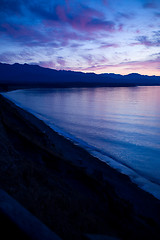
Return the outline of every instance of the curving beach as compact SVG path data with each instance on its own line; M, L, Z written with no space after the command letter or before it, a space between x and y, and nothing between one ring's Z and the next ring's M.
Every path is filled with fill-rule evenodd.
M129 177L118 172L96 158L92 156L85 150L74 144L67 139L55 132L43 122L35 117L31 114L23 110L2 96L0 96L0 166L0 188L4 190L19 202L27 209L63 239L86 239L88 234L96 234L116 237L119 239L159 239L160 229L160 201L155 198L150 194L143 191L130 181Z

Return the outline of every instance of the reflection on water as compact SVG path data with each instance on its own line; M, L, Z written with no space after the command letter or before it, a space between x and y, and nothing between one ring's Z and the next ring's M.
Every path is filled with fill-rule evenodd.
M33 113L37 116L45 121L48 125L73 139L89 149L92 153L105 161L111 165L128 174L132 177L133 181L137 182L143 188L151 192L160 199L160 121L160 87L129 87L124 88L88 88L52 89L41 89L19 90L3 94L10 98L19 105Z

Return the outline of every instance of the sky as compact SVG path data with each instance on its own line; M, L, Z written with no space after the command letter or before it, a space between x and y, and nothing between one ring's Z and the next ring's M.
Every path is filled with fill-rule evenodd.
M125 75L131 73L137 73L147 75L155 75L160 76L160 0L79 0L0 0L0 62L5 63L20 63L37 64L41 66L60 70L60 69L77 71L101 73L115 73Z

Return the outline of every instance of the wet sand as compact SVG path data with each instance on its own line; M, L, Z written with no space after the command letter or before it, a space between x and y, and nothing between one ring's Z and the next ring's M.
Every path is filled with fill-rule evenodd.
M160 201L142 190L132 183L128 177L118 172L96 158L92 156L86 151L52 130L52 129L31 114L21 109L0 95L0 187L7 192L63 239L85 239L85 234L99 234L115 236L121 239L159 239L160 231Z

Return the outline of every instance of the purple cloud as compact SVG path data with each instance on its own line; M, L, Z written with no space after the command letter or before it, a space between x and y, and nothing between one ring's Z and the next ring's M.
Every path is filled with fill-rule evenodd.
M35 29L33 28L35 27L30 27L22 25L12 25L7 23L5 24L1 24L0 27L0 32L5 36L9 36L10 38L15 40L21 43L29 46L33 46L37 44L39 45L43 43L43 44L49 41L49 36L46 35L39 31Z
M108 4L108 0L102 0L102 3L106 6L108 7L109 3Z
M124 74L124 73L126 74L135 72L135 73L139 72L141 74L146 74L146 71L148 75L155 75L159 76L160 72L159 73L160 66L159 68L160 57L157 57L157 58L153 60L139 61L122 62L117 64L112 65L110 64L105 64L105 61L103 64L91 65L89 67L83 68L81 67L76 70L87 71L87 72L89 71L112 72Z
M158 38L159 40L160 36L160 31L153 31L154 36L152 37L154 38Z
M0 62L16 63L15 62L15 60L22 63L26 61L31 61L33 57L33 53L28 50L28 51L24 49L23 51L17 52L13 52L9 51L1 53L0 56Z
M160 18L160 12L156 12L155 15L156 17Z
M160 57L155 58L157 59L142 61L136 61L125 63L120 64L123 65L124 65L126 70L128 69L129 70L133 72L134 71L141 72L141 74L146 74L146 70L149 73L150 72L149 76L150 75L154 75L155 71L156 72L156 75L160 75L159 68ZM156 71L154 70L158 70Z
M100 30L107 31L111 32L115 30L115 26L114 22L105 20L102 18L104 17L101 12L98 11L94 9L88 8L90 7L81 6L80 9L80 13L75 15L76 14L71 14L67 12L66 8L63 6L57 6L56 11L57 15L62 22L66 24L68 24L73 28L77 30L84 31L95 31Z
M106 20L103 13L93 8L81 4L77 4L76 10L73 6L70 6L69 8L65 5L56 5L51 7L51 9L43 8L39 5L34 6L33 4L30 8L31 11L41 17L43 21L51 21L53 25L61 26L63 24L70 26L74 29L81 31L91 31L101 30L108 31L112 32L115 28L115 26L114 22ZM67 4L69 4L68 1Z
M5 53L1 53L0 56L0 62L4 62L5 64L5 62L9 63L13 63L16 56L15 53L9 52L3 52Z
M63 57L57 57L57 62L60 66L61 69L65 69L64 68L66 64L66 62Z
M82 70L87 70L95 68L94 69L100 68L100 66L103 68L102 66L108 62L108 59L106 57L102 56L98 55L100 56L96 56L92 54L89 54L85 55L81 55L82 59L83 57L83 62L85 61L87 66L89 66L85 68Z
M102 48L106 49L104 48L111 48L109 47L114 48L115 48L119 47L119 45L115 43L102 43L100 47L98 47L104 49Z
M84 28L85 30L90 31L102 30L106 31L111 32L115 31L115 26L114 22L110 21L106 21L99 19L92 19L90 22L86 23L85 27Z
M155 46L156 45L157 47L157 43L150 40L149 40L147 36L141 36L136 39L138 40L140 44L147 46Z
M49 46L54 48L56 47L60 47L68 45L70 40L83 40L90 39L89 36L80 36L76 33L69 31L65 29L64 30L63 32L57 28L51 28L50 30L50 25L46 22L43 27L42 25L41 28L39 28L34 26L32 27L21 25L1 24L0 27L1 36L6 37L6 36L11 38L10 39L20 43L20 44L28 46Z
M160 45L160 40L159 35L160 37L160 31L154 31L153 34L154 32L152 39L150 39L146 36L140 36L135 39L139 42L137 42L130 44L131 46L142 45L143 45L147 47L159 47Z
M157 8L157 5L155 1L150 1L146 3L143 5L144 8L155 9Z
M41 61L37 62L32 62L33 65L39 65L46 68L51 68L55 69L56 68L56 64L52 61Z
M51 1L47 4L42 2L39 4L35 1L31 2L28 0L17 0L18 4L13 0L14 8L10 2L7 6L7 0L2 0L2 6L7 12L10 9L15 10L19 13L23 8L23 12L27 14L23 16L25 19L24 24L21 23L21 18L13 21L9 18L9 13L6 22L0 22L0 31L3 38L8 38L21 44L25 46L41 46L62 47L72 45L72 40L80 41L93 40L99 38L99 32L107 32L111 33L117 31L122 31L123 25L116 26L116 24L112 21L107 20L102 12L93 8L80 3L76 5L76 10L73 1L71 6L71 1L67 0L65 5L56 5ZM102 1L103 3L108 4L107 1ZM33 23L31 22L30 17L33 19ZM25 8L24 7L24 2L26 3ZM12 16L15 14L13 12Z
M133 19L135 15L134 14L130 12L128 13L118 12L117 17L117 19L125 19L130 20L128 19Z
M61 68L68 68L71 63L71 69L81 66L81 70L86 69L101 71L106 68L107 69L112 67L106 64L110 62L115 63L115 69L137 67L137 64L124 65L116 64L121 59L128 59L129 62L133 57L132 51L125 54L125 48L130 42L132 38L136 41L129 46L134 46L135 54L134 58L139 50L144 53L144 58L150 54L155 52L154 47L160 47L160 32L156 31L158 28L158 18L160 17L159 6L159 0L139 0L131 2L124 0L122 4L120 0L116 1L106 0L94 1L68 0L47 0L49 1L41 0L0 0L0 34L1 52L0 59L6 62L13 61L18 61L22 63L26 61L31 62L36 62L42 66L60 69ZM151 49L148 51L144 51L144 46ZM116 58L117 54L120 58ZM8 52L10 50L13 52ZM127 62L127 60L122 61Z

